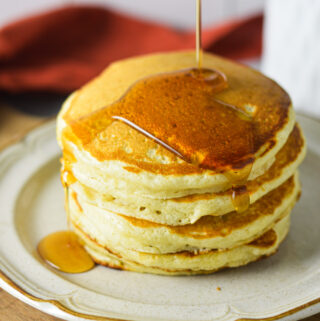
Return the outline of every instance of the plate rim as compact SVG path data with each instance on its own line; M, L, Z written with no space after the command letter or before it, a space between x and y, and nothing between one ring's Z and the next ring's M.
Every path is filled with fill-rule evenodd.
M36 302L48 303L53 305L63 312L64 312L76 317L80 317L88 320L99 321L133 321L128 319L118 319L106 317L96 316L88 314L79 313L65 306L57 300L51 299L42 299L35 296L31 294L24 290L13 281L0 270L0 277L2 281L4 281L7 285L26 297ZM286 317L308 308L320 302L320 295L319 297L311 301L274 316L270 317L262 318L258 318L262 321L269 321L278 320L284 317ZM254 318L239 318L234 321L248 321L259 320ZM10 293L10 295L14 295ZM23 302L27 304L29 303Z
M128 319L117 318L113 318L102 316L98 316L75 311L68 307L63 304L57 300L53 299L43 299L36 296L32 294L25 290L4 273L0 267L0 280L4 282L8 287L16 291L23 296L28 299L36 303L47 303L55 307L63 313L66 313L73 317L81 318L86 320L101 321L133 321ZM316 304L320 303L320 296L310 301L273 316L258 319L264 321L269 321L278 320L282 318L290 316L300 311L306 310L306 309L316 305ZM5 151L7 151L13 146L23 145L26 138L36 132L39 128L52 126L56 120L51 118L46 121L41 123L35 127L34 127L17 141L13 142L13 143L0 150L0 155ZM295 113L300 117L313 121L320 123L319 119L300 113ZM61 317L47 311L40 309L29 303L23 300L22 301L26 304L30 305L43 312L57 317ZM234 321L248 321L259 320L254 318L239 318ZM20 300L15 293L10 292L4 288L0 284L0 288L16 298Z

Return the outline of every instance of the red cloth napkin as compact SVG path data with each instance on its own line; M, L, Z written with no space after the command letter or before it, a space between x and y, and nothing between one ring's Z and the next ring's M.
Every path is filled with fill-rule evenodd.
M0 90L12 92L43 91L66 93L79 87L95 76L111 62L115 60L135 55L160 51L165 51L194 48L194 32L182 32L157 24L139 20L113 12L105 8L88 6L70 6L21 20L0 29ZM230 22L203 32L203 49L228 57L236 59L252 58L260 55L262 39L262 15L244 20Z

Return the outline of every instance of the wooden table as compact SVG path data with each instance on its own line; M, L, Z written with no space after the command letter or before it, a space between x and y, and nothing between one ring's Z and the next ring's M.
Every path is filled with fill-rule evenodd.
M27 132L48 120L48 118L29 116L15 110L8 106L2 105L0 104L0 150L22 138ZM41 312L22 302L0 289L0 321L59 321L60 319L53 317ZM308 318L303 321L320 321L320 314Z

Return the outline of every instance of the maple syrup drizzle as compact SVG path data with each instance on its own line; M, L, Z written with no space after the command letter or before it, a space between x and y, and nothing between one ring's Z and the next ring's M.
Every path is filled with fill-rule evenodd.
M201 69L202 67L202 59L203 55L202 42L202 27L201 0L196 0L196 57L198 68Z
M237 212L243 212L248 209L248 208L250 204L250 196L246 186L249 176L251 172L253 163L249 163L251 164L247 165L246 169L242 171L240 175L236 173L229 173L225 174L226 176L232 184L232 190L231 188L232 196L232 201L234 208Z
M239 174L235 173L228 174L226 175L229 180L232 184L232 200L234 207L237 212L243 212L249 207L250 203L250 196L247 191L246 184L252 169L252 163L247 165L247 169ZM196 0L196 58L199 70L202 66L203 53L202 44L202 28L201 9L202 11L201 4L201 0ZM230 106L231 108L234 106Z
M229 180L232 184L232 200L234 207L237 212L243 212L249 207L250 203L250 196L247 191L246 184L252 168L252 164L247 166L247 168L244 172L239 175L233 173L226 175ZM196 0L196 59L199 70L202 68L203 53L202 44L202 9L201 0ZM144 134L159 143L157 138L152 136L152 137L147 134ZM171 151L171 146L164 146ZM184 158L179 155L179 157Z
M65 192L65 208L67 215L67 222L69 230L56 232L48 235L39 242L37 249L39 254L45 262L46 262L51 266L63 272L70 273L79 273L91 270L95 265L94 261L86 251L80 242L76 234L71 229L69 195L70 192L69 185L73 184L76 180L72 173L71 166L76 160L71 150L67 148L67 144L63 144L63 159L61 159L62 164L61 173L61 179Z

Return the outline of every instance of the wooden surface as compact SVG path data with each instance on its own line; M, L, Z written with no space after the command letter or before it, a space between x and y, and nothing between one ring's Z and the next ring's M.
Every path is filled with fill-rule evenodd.
M0 321L55 321L62 320L57 318L53 317L41 312L22 302L0 289Z
M1 149L21 139L27 132L49 119L46 118L29 116L21 113L9 107L0 104L0 149ZM60 319L50 316L37 310L18 300L7 293L0 288L0 321L59 321ZM320 321L320 314L306 319L303 321Z
M21 139L28 132L40 124L45 122L48 118L37 117L33 116L26 115L6 105L0 103L0 150L13 143Z

